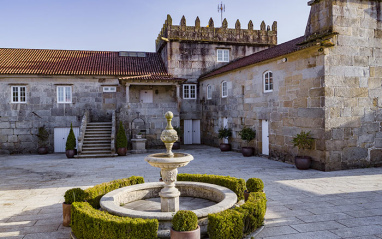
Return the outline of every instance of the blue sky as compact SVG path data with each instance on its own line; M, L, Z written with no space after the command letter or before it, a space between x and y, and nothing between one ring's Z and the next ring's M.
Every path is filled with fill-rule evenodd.
M214 19L216 27L220 26L220 13L216 10L221 1L211 0L90 0L0 0L0 48L22 48L55 49L126 51L155 51L155 40L168 14L172 15L173 23L178 25L182 16L185 14L187 25L193 26L198 15L202 26L206 26L210 17ZM249 20L253 21L254 29L259 29L262 19L268 25L272 25L273 21L278 21L278 44L303 35L308 17L310 8L307 4L308 0L224 0L225 10L223 17L227 18L229 28L234 28L236 20L240 20L242 28L246 28Z

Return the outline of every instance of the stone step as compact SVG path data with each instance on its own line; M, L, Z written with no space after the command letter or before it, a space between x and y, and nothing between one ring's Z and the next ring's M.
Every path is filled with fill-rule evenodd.
M104 136L111 137L111 132L87 132L86 130L85 134L85 138L87 136L95 136L99 135L100 136Z
M111 146L110 143L107 147L107 145L101 146L87 145L83 146L83 150L82 148L83 151L96 150L107 150L111 151Z
M83 150L81 153L81 155L90 154L96 155L99 154L111 154L111 150L110 149L108 150Z
M80 155L76 155L73 157L78 158L99 158L114 157L118 156L118 154L114 154L108 153L106 154L90 154Z
M86 124L89 126L112 126L112 122L90 122Z
M106 142L94 141L96 142L90 142L92 143L86 142L83 143L83 147L86 147L84 146L89 147L91 146L96 147L110 147L111 143L112 142L108 142L104 141Z
M110 132L111 134L112 129L110 128L98 128L92 129L88 128L87 127L86 132Z

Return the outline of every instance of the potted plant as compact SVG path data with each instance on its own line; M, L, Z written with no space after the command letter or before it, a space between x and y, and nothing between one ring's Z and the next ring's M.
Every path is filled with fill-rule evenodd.
M228 141L228 138L232 136L232 130L230 128L224 127L223 129L223 127L219 129L218 134L218 138L222 140L225 139ZM231 144L222 142L224 143L220 143L220 150L223 151L230 151L231 149Z
M246 182L246 186L247 190L244 191L245 202L246 200L247 202L250 193L253 192L262 192L264 187L264 184L262 180L258 178L249 178Z
M142 137L142 132L138 132L136 135L137 140L138 139L141 139Z
M71 204L74 202L80 202L85 200L86 193L80 188L73 188L66 191L64 196L65 200L63 204L63 226L68 227L70 226L71 218Z
M181 128L177 126L174 126L173 128L177 133L178 137L178 141L174 142L172 150L173 149L175 150L180 149L180 145L181 135L182 131L181 133Z
M244 139L247 143L247 147L242 147L242 152L243 156L247 157L255 155L254 154L254 148L248 146L251 140L255 139L256 133L256 131L251 129L251 128L244 127L239 133L240 136L243 141Z
M48 145L49 134L44 125L44 126L38 128L38 134L36 135L38 138L38 153L41 154L47 154L48 152L48 148L47 143Z
M296 147L303 152L307 149L312 149L314 141L310 134L312 132L307 132L301 131L301 133L296 135L293 139L292 141L295 147ZM295 164L297 168L301 170L305 170L310 168L311 161L311 157L307 156L306 157L303 153L303 156L296 156L295 159Z
M72 126L72 123L70 129L67 139L66 144L66 154L67 158L73 158L75 154L76 142L76 140Z
M117 148L117 152L119 156L125 156L127 152L127 139L124 127L121 121L120 122L119 127L117 133L117 140L116 144Z
M171 239L200 239L200 228L198 224L198 219L195 213L191 211L185 210L179 210L174 216L172 220L172 227L170 233Z

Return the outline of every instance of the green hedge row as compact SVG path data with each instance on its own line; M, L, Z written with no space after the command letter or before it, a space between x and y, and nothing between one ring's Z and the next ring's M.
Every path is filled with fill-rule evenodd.
M231 190L237 195L238 201L244 199L244 192L246 183L244 179L240 179L228 176L213 175L201 174L178 174L177 179L179 181L186 181L201 182L213 184L229 188Z
M159 224L157 219L150 219L132 218L115 216L103 211L95 209L87 202L75 202L72 204L71 219L71 229L78 239L105 239L110 238L139 239L152 239L157 238L157 232Z
M263 224L266 210L266 202L267 202L265 193L261 192L251 192L247 201L241 206L233 209L229 209L222 212L208 215L208 233L210 239L232 239L241 238L245 235L250 233L254 231Z

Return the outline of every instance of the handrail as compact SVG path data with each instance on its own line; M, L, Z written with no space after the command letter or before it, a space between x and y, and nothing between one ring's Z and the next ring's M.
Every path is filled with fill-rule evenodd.
M114 110L112 113L112 122L111 139L111 153L114 154L115 154L115 142L116 126L116 114Z
M77 152L78 150L78 154L80 154L82 153L82 149L85 133L87 125L89 118L89 110L86 110L82 119L80 129L80 133L78 139L78 147Z

